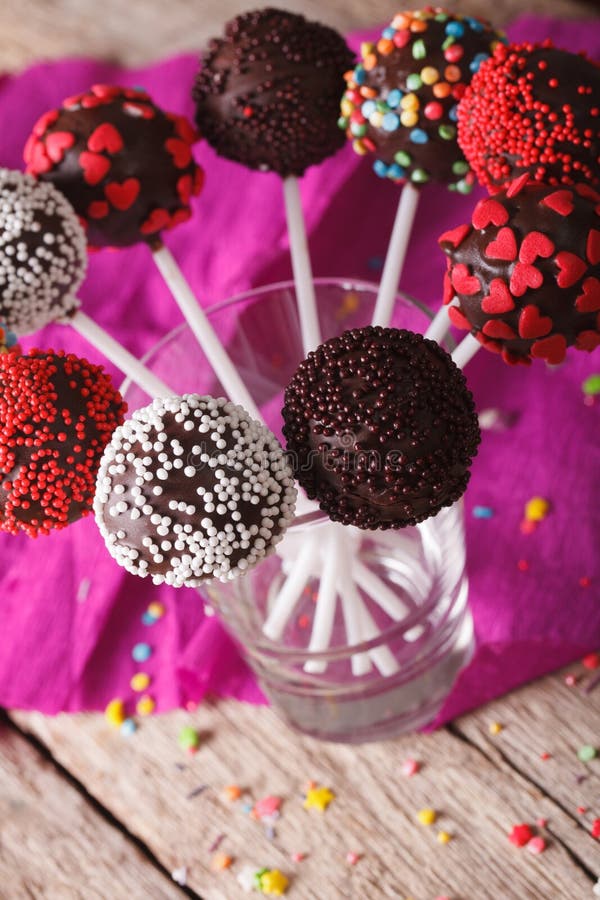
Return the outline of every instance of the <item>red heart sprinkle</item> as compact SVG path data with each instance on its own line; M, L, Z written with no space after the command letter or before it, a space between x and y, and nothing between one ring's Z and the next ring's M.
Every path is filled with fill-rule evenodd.
M590 352L600 345L600 331L587 330L579 333L576 338L575 343L576 349L583 350Z
M184 205L188 203L192 193L193 181L191 175L184 175L179 178L176 185L178 194L181 201Z
M81 106L84 108L94 108L104 104L106 101L102 99L91 94L87 94L82 96L81 101Z
M520 355L509 350L505 347L502 351L502 357L505 363L512 366L517 365L523 365L527 366L531 365L531 359L527 356Z
M555 249L555 245L548 236L538 231L533 231L525 236L521 245L519 253L519 260L523 263L530 264L534 262L538 257L547 258L551 256Z
M465 315L455 306L448 307L448 314L451 322L458 328L464 330L471 330L471 325Z
M199 139L199 135L193 127L186 117L173 114L169 114L168 118L173 121L177 135L188 144L192 144Z
M589 185L585 184L582 182L575 185L575 189L577 193L581 196L589 199L595 202L600 202L600 194L593 188Z
M519 336L525 339L533 339L543 337L551 331L553 323L551 318L546 316L542 316L537 306L533 305L528 305L523 308L520 313L518 326L519 330Z
M86 183L93 186L99 183L106 175L111 167L111 163L109 159L101 155L84 151L79 155L79 164L83 171L83 176Z
M476 339L483 346L490 351L498 354L502 353L502 344L499 342L486 337L483 333L479 332L474 335Z
M566 354L567 343L563 335L556 334L551 336L535 341L530 350L531 357L545 359L548 363L556 365L563 362Z
M442 246L444 242L450 244L452 247L457 248L471 231L471 226L465 224L444 232L438 239L438 243Z
M170 217L168 212L164 209L157 208L153 210L151 214L140 227L140 232L145 235L151 234L169 226L170 222Z
M123 183L113 182L108 184L104 190L106 196L113 206L122 211L129 209L138 197L140 190L140 183L138 179L134 178L127 178Z
M47 153L50 159L56 164L60 163L64 156L64 152L75 144L75 137L73 133L60 131L49 134L45 139L45 144Z
M506 323L500 319L487 320L482 329L483 332L486 336L497 339L509 339L516 338L517 336L514 330Z
M589 277L583 281L583 292L575 299L575 306L578 311L582 313L594 312L600 310L600 280L594 277Z
M168 138L165 143L165 147L171 156L172 155L175 167L182 169L189 165L191 161L191 152L189 144L177 138Z
M485 255L489 258L510 261L516 260L517 254L517 246L514 233L510 227L505 227L500 229L495 240L489 243L484 251Z
M561 251L556 256L556 263L560 271L557 276L557 285L562 288L567 288L573 285L583 276L587 269L586 262L576 255L567 251Z
M88 208L87 213L90 218L97 219L106 217L109 213L110 209L108 204L104 201L93 201Z
M589 264L594 265L600 262L600 231L595 229L590 229L587 239L586 246L586 253Z
M531 265L518 262L515 266L510 278L509 288L513 296L518 297L522 296L528 288L537 289L543 284L543 276L539 269Z
M560 190L552 193L543 198L540 203L562 216L566 216L570 215L574 208L573 195L572 191L568 190Z
M90 91L96 96L102 99L110 100L115 98L121 96L122 92L120 88L112 85L100 84L93 84Z
M42 136L51 125L58 119L59 111L55 109L47 112L38 119L33 127L32 131L33 135Z
M466 265L461 263L454 266L451 275L452 285L459 294L463 294L469 296L476 294L481 290L481 285L479 280L475 275L471 275Z
M190 207L186 207L176 211L171 217L168 227L172 228L187 221L191 218L192 214Z
M112 154L119 152L124 146L122 137L117 129L111 123L103 123L94 130L87 140L88 149L93 152L99 152L106 151Z
M504 225L509 219L509 214L507 209L494 199L487 198L479 201L474 210L472 216L472 224L477 229L482 229L491 224L498 226Z
M520 193L523 188L530 180L530 174L526 172L511 182L506 191L507 197L512 199Z
M34 175L38 175L50 171L53 167L52 163L47 154L44 146L42 142L38 140L32 146L30 150L30 157L27 168L27 172Z
M445 305L449 304L452 300L455 294L454 288L453 288L449 274L444 272L443 291L443 304Z
M500 314L510 311L516 307L507 285L501 278L495 278L490 283L488 296L484 297L480 306L484 312L490 314Z

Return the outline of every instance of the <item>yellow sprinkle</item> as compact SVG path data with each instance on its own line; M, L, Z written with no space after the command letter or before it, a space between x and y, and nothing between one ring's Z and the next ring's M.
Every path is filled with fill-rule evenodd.
M372 42L363 42L360 47L360 54L363 59L367 56L371 54L375 49L375 44Z
M136 706L137 713L142 716L150 715L154 711L155 707L155 700L149 695L143 695L139 700Z
M550 509L550 505L549 501L541 497L533 497L525 504L525 519L529 521L534 521L538 522L544 520Z
M417 124L418 120L418 113L414 111L410 110L406 110L402 112L400 118L401 124L406 127L411 127Z
M437 69L431 66L427 66L421 70L420 75L422 82L427 85L432 85L436 83L439 79L439 73Z
M223 792L227 800L232 801L238 800L242 793L241 788L237 785L229 785L224 788Z
M372 70L377 64L377 56L374 54L369 54L363 58L362 65L365 70L368 71Z
M323 812L336 796L328 787L313 787L308 790L304 804L304 809L316 808Z
M162 617L165 613L165 605L157 601L154 601L149 604L147 611L151 616L158 619Z
M401 98L400 105L401 109L406 110L415 110L419 108L419 100L415 93L410 93Z
M382 112L375 110L369 118L369 122L373 127L378 128L382 126L384 116Z
M289 884L288 878L280 871L276 869L265 871L260 877L260 891L265 894L270 895L275 895L280 896L284 894Z
M354 105L348 98L343 98L341 102L341 112L344 117L349 117L355 109Z
M496 721L490 723L489 727L489 731L492 735L496 735L500 733L503 729L502 724Z
M221 871L230 867L233 861L232 857L224 853L216 853L211 860L210 864L210 868L214 871Z
M140 692L144 690L149 686L150 682L150 676L146 673L142 672L138 672L131 677L130 684L132 690L136 692Z
M437 840L442 844L447 844L452 840L452 835L446 831L442 830L437 833Z
M120 727L125 720L126 717L123 700L117 698L110 701L106 707L105 712L105 717L108 722L115 727Z
M420 810L417 814L417 818L420 823L427 826L432 825L436 821L437 815L433 809L429 808L425 808Z
M357 140L352 143L353 150L359 155L367 155L368 151L363 142L359 140Z

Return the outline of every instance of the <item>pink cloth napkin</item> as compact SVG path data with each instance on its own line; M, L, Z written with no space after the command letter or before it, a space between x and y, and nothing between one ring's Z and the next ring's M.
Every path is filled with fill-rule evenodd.
M486 431L467 495L468 563L478 647L474 660L457 682L439 721L452 717L600 646L599 561L600 515L597 500L600 466L598 443L600 403L584 404L583 379L600 370L600 356L573 352L559 370L535 363L530 370L511 369L483 350L466 370L480 410L495 409L512 422L509 428ZM103 708L112 697L121 696L134 708L129 679L141 667L152 676L151 692L160 711L200 699L209 692L261 703L262 695L229 638L215 618L206 618L196 592L157 587L128 575L111 561L92 520L87 519L45 539L0 536L0 705L52 712ZM196 155L207 171L206 189L196 202L194 219L168 236L168 243L202 302L208 305L249 287L291 277L280 185L276 176L253 173L216 157L210 147L200 143ZM377 279L396 207L399 190L375 177L369 165L347 149L307 173L302 186L315 273ZM195 56L182 56L139 70L125 70L87 59L42 64L0 82L0 165L21 168L21 150L36 117L68 96L98 81L144 86L168 110L191 114L190 88L197 64ZM146 250L142 246L122 252L94 254L81 295L86 310L134 352L142 354L181 319ZM435 240L443 231L467 220L474 202L432 185L424 189L402 288L438 308L445 262ZM599 21L572 22L526 17L509 29L509 38L539 40L550 35L558 46L600 55ZM24 342L26 346L62 347L97 359L97 354L69 329L52 327ZM532 535L519 531L525 502L535 494L549 499L553 510ZM143 624L142 615L152 600L164 603L166 614L152 624ZM153 655L141 666L132 659L132 647L139 642L149 643ZM494 509L492 519L473 517L477 505ZM373 33L352 36L354 47Z

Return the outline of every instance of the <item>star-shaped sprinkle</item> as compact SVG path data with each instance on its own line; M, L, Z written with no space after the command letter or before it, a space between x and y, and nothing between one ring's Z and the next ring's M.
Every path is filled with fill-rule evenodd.
M308 790L304 803L304 808L307 809L315 808L323 812L335 798L335 794L328 788L323 786L318 787L313 787Z
M275 869L265 870L258 874L258 879L259 889L263 894L280 896L284 894L289 884L288 878L279 870Z

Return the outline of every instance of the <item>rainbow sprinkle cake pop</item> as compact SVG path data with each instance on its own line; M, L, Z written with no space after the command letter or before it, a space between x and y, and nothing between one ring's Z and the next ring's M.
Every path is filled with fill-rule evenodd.
M342 99L340 125L359 154L375 153L374 172L399 184L407 180L419 186L431 180L447 183L450 189L469 194L475 180L457 144L457 106L469 82L483 61L488 58L503 36L483 20L452 14L441 8L429 8L398 13L376 43L362 44L362 62L346 76L347 88Z

